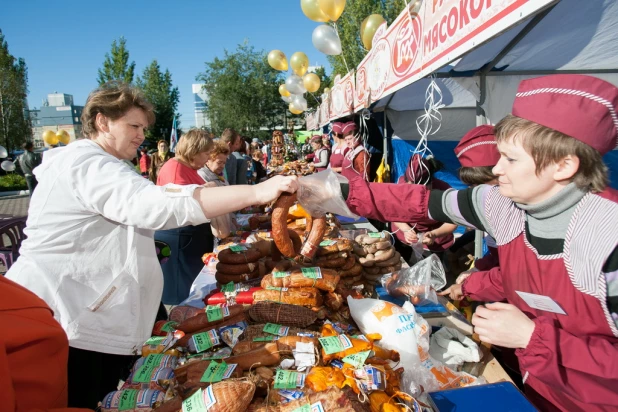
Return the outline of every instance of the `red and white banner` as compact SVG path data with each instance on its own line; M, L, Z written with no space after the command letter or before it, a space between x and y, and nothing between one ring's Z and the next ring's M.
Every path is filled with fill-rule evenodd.
M306 113L305 119L306 121L306 129L309 131L318 130L319 126L318 125L318 117L319 115L318 111L315 111L310 113Z
M356 72L355 111L359 111L380 99L430 74L458 58L558 0L426 0L419 6L419 1L411 1L408 8L404 9L390 27L386 28L385 24L380 27L374 36L372 49L359 65Z
M332 121L350 115L354 113L354 73L350 72L341 79L338 75L335 79L335 84L331 91L330 96L331 101L330 110L330 120Z
M323 127L330 123L330 118L330 94L327 96L325 96L320 106L319 107L319 116L318 123L320 127Z

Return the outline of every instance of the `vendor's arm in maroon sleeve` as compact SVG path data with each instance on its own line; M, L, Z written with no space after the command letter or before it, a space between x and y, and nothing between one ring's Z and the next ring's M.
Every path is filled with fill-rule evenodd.
M488 253L482 258L475 260L475 267L480 271L486 271L491 269L499 265L499 257L497 248L488 247Z
M462 284L462 291L464 295L475 301L488 302L501 301L505 299L502 282L501 271L499 265L487 271L480 271L472 273Z

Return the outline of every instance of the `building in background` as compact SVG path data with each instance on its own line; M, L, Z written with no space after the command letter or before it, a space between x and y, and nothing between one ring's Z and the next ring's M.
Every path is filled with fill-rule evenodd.
M207 105L208 97L206 92L203 88L203 84L192 84L192 90L194 102L195 127L200 128L205 128L210 129L211 123L207 116L205 110Z
M39 109L28 110L32 126L33 141L36 148L40 148L47 146L42 137L43 133L47 130L51 130L54 132L61 130L65 130L69 133L71 142L83 137L82 130L81 116L83 107L74 105L73 96L68 94L60 93L49 94L43 106Z

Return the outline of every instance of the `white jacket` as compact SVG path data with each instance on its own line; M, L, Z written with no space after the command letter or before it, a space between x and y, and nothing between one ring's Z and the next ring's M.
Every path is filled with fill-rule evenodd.
M170 185L159 187L137 174L120 160L108 154L91 140L80 140L67 146L46 152L43 163L33 171L39 183L30 203L25 240L20 250L20 257L5 276L33 291L49 305L68 336L70 347L119 355L132 354L149 337L161 299L163 284L162 272L156 256L153 237L154 231L208 222L198 202L191 197L197 185L184 186Z

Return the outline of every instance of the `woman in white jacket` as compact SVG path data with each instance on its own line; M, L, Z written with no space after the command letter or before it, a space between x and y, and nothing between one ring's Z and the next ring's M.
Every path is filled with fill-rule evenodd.
M162 293L163 277L155 252L153 231L206 223L211 218L252 205L266 203L275 199L284 191L294 192L297 188L296 179L291 177L274 178L260 185L206 188L197 185L181 186L174 185L158 186L136 174L122 160L132 158L144 140L144 130L155 121L152 107L137 90L125 85L116 83L105 85L91 93L82 114L83 132L89 138L47 152L42 165L33 171L39 183L30 203L25 240L20 250L20 257L5 276L33 291L50 306L69 338L69 406L94 408L104 395L115 388L119 379L126 379L129 359L150 336Z

